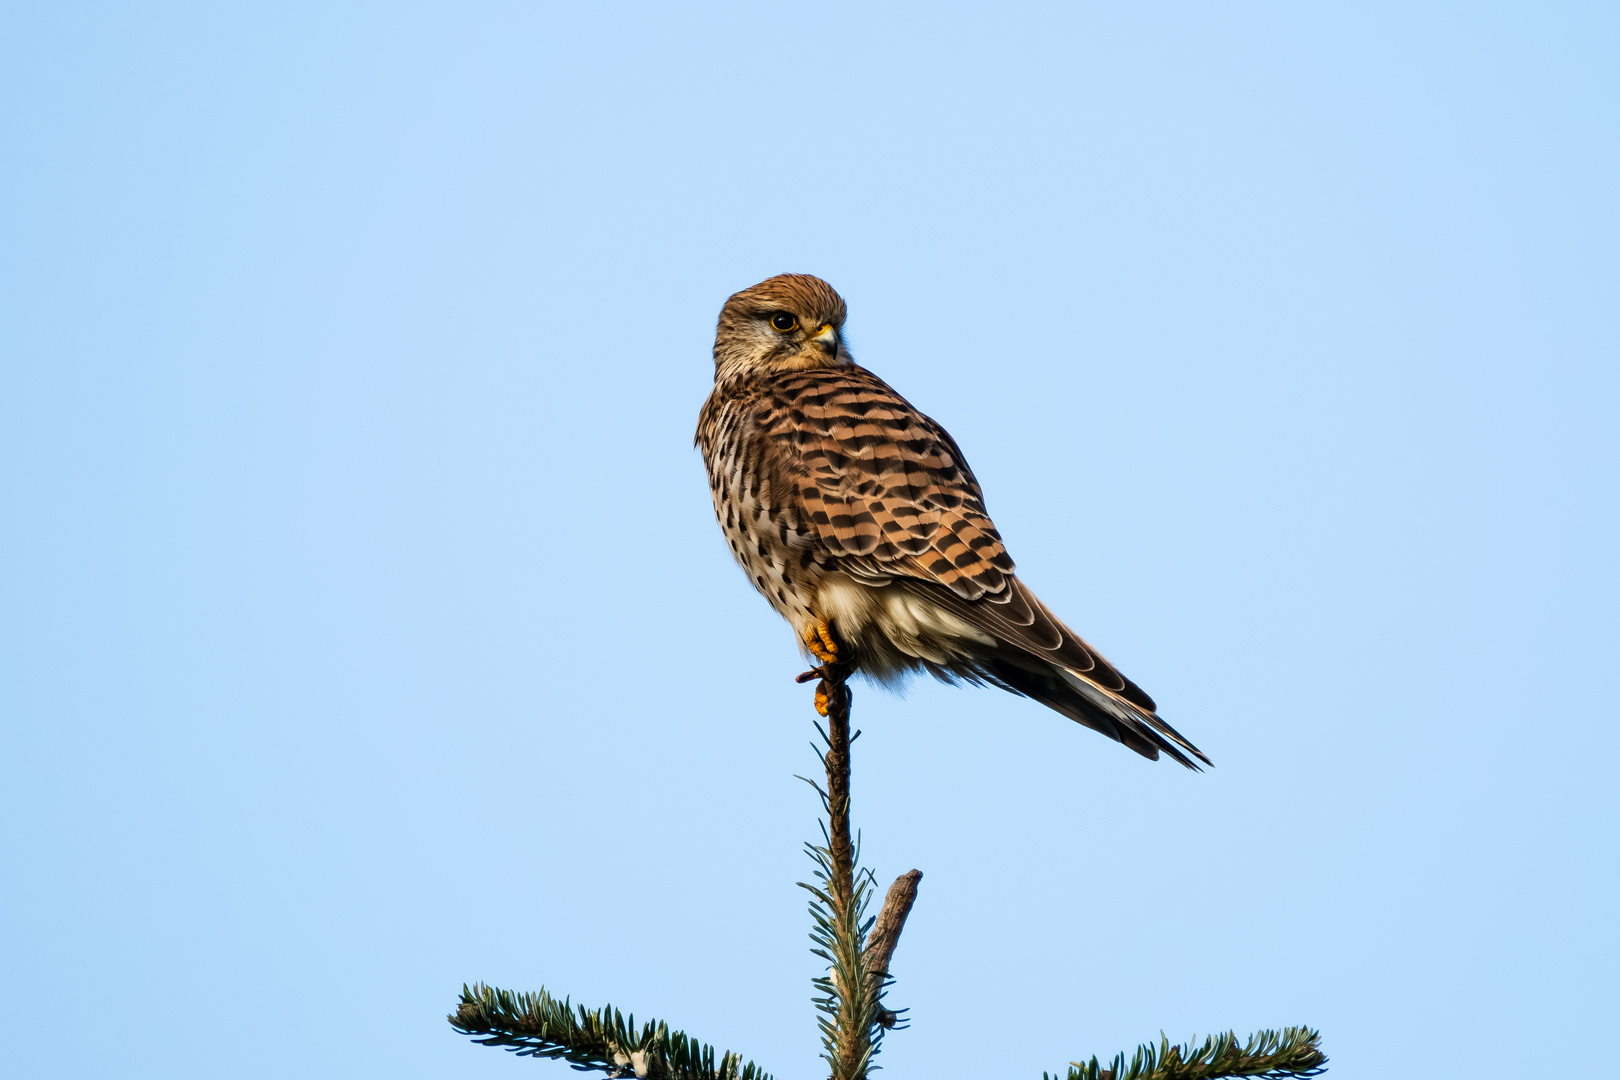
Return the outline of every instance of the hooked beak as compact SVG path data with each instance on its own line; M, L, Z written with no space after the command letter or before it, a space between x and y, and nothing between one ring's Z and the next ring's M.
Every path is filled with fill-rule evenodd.
M839 339L836 329L830 324L823 324L817 333L811 340L819 348L829 356L836 356L839 349Z

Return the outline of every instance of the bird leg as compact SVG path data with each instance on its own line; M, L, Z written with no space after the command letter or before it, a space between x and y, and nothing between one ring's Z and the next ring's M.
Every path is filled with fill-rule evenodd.
M847 693L842 686L848 674L848 659L840 664L840 651L830 625L820 620L814 620L803 631L802 637L807 649L823 664L797 676L796 681L802 683L817 677L821 680L816 691L815 706L818 713L824 717L829 716L830 696L835 690Z

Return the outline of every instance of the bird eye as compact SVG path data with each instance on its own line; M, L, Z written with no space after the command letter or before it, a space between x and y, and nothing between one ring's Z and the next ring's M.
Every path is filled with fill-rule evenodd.
M797 328L799 324L797 318L790 313L780 312L773 315L770 320L771 325L777 330L784 333L789 332Z

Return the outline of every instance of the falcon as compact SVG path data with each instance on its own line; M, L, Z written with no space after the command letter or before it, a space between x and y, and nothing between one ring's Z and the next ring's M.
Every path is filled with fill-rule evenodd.
M784 273L731 296L720 313L714 347L715 387L701 408L695 442L702 450L718 522L737 561L760 593L791 624L808 653L889 686L918 671L951 683L989 684L1032 699L1157 761L1161 752L1193 770L1210 760L1157 714L1155 701L1052 613L1020 579L984 504L980 487L952 436L877 376L853 361L842 338L847 304L831 286L815 276Z

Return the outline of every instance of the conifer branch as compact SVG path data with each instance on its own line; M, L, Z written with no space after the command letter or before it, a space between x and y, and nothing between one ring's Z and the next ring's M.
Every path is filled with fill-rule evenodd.
M1207 1038L1200 1047L1173 1045L1161 1034L1160 1045L1146 1044L1139 1046L1128 1066L1122 1052L1105 1069L1095 1056L1085 1063L1071 1062L1065 1080L1214 1080L1226 1077L1258 1077L1268 1080L1296 1077L1313 1077L1325 1072L1327 1058L1320 1050L1320 1032L1306 1027L1288 1027L1279 1032L1264 1029L1240 1046L1234 1031ZM1043 1080L1059 1080L1055 1075L1042 1074Z
M807 851L816 865L816 884L799 883L812 894L811 905L813 954L828 962L828 975L812 980L818 994L813 998L831 1080L865 1080L885 1033L896 1026L898 1014L883 1007L890 958L915 894L920 872L914 871L897 882L883 908L882 932L867 943L876 921L866 915L875 882L869 871L857 871L858 852L850 830L850 745L859 733L850 734L851 695L847 683L849 664L829 663L800 676L800 681L820 676L819 699L826 703L827 728L816 727L826 747L819 751L826 772L827 788L814 784L828 816L824 846L807 844Z
M575 1069L603 1071L610 1078L635 1076L640 1080L772 1080L770 1075L751 1062L743 1064L740 1055L729 1052L717 1055L714 1049L679 1031L671 1031L663 1021L648 1021L638 1028L633 1015L627 1017L609 1005L595 1011L553 998L543 988L535 993L516 993L476 984L463 988L460 1006L447 1019L458 1032L473 1036L480 1045L504 1047L520 1056L567 1060Z
M867 968L863 945L872 921L865 915L871 892L870 874L855 873L856 853L850 828L850 708L852 695L847 683L848 665L829 662L799 678L821 676L818 698L826 702L827 727L816 726L826 748L818 750L826 775L826 789L816 786L827 815L824 846L806 844L807 852L816 866L816 884L798 883L811 893L812 953L828 962L828 975L813 979L818 1022L831 1080L864 1080L883 1030L876 1025L881 992L875 990Z

